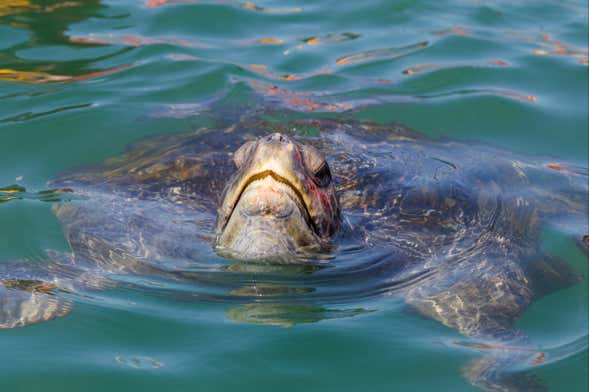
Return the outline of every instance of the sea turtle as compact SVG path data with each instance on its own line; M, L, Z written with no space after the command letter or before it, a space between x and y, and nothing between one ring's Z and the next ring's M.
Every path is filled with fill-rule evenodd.
M152 137L131 146L126 153L100 166L72 171L48 183L65 200L52 206L62 223L72 254L49 253L49 261L33 266L26 263L0 263L0 327L11 328L62 316L72 308L68 293L122 283L115 277L132 275L181 282L209 288L193 297L208 300L233 301L238 305L227 314L237 320L290 326L297 322L297 313L305 313L298 321L316 321L324 317L345 317L360 313L360 308L341 313L321 306L334 298L343 303L372 296L393 295L402 297L409 306L472 339L506 348L473 363L466 372L468 379L479 387L492 390L541 388L541 384L524 374L513 373L509 370L536 355L525 337L512 324L537 297L577 282L581 276L565 263L540 251L539 235L543 224L557 224L577 234L587 234L587 169L516 154L492 146L428 138L400 125L317 118L246 116L229 127L198 130L190 133Z

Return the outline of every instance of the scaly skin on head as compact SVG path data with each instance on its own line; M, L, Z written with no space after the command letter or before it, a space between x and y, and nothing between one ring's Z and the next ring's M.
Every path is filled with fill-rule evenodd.
M247 142L235 152L234 159L238 170L227 183L218 213L216 231L216 249L222 254L245 260L264 260L269 259L287 261L298 255L314 251L325 250L339 226L340 216L338 203L328 165L318 151L312 147L298 143L278 133L253 141Z

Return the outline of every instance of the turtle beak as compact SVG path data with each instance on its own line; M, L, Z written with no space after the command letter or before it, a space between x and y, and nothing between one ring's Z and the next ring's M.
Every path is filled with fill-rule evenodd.
M252 150L249 158L244 162L242 167L228 184L225 190L222 204L218 212L217 233L223 231L232 215L246 188L254 182L268 176L290 187L299 200L310 225L315 229L314 222L316 215L310 196L307 192L299 174L303 170L301 157L294 143L287 137L279 133L274 133L259 140Z

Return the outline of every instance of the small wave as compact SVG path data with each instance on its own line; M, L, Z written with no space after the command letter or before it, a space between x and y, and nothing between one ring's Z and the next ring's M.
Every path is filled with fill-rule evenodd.
M339 58L336 62L337 65L348 65L367 62L371 62L383 60L389 60L406 56L427 47L429 43L428 41L423 41L418 43L401 47L388 48L371 50L344 56Z
M22 122L63 112L69 111L89 108L95 106L93 103L86 103L75 105L65 106L46 111L40 112L31 112L23 113L5 118L0 119L0 123Z

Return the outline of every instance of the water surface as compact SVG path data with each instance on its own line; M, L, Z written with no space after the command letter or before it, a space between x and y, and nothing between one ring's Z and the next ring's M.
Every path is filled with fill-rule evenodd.
M99 163L122 152L129 143L153 135L182 133L237 118L241 113L261 107L350 119L402 123L431 137L486 143L516 154L541 156L588 166L588 18L586 1L542 1L530 3L459 1L418 1L312 2L262 1L258 2L173 0L77 1L5 0L0 6L0 187L11 187L0 195L0 264L22 261L43 263L52 252L70 251L50 205L63 195L38 194L50 179L71 168ZM184 293L209 291L214 298L215 288L200 286L183 287L126 276L117 278L127 284L76 298L74 310L67 317L25 328L0 331L0 386L17 390L96 390L134 388L149 390L302 390L474 390L460 375L460 369L486 350L470 347L458 333L407 310L399 298L364 294L319 298L312 307L291 302L280 322L248 322L248 300L194 300ZM552 390L587 391L588 286L585 278L581 283L535 302L517 324L546 356L542 364L529 368ZM588 261L568 233L552 227L543 233L543 250L563 258L587 277ZM245 271L235 277L228 285L255 281L256 271ZM295 271L296 279L310 286L312 273Z

